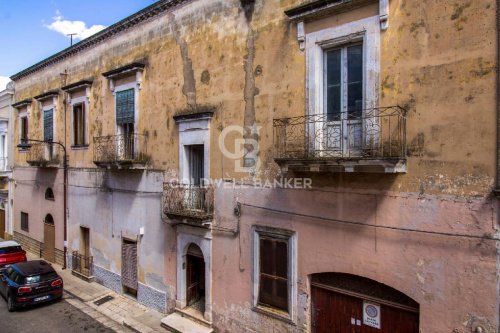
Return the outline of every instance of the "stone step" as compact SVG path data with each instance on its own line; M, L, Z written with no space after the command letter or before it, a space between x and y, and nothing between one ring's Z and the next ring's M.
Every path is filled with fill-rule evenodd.
M206 320L205 319L202 313L190 307L187 307L183 309L175 308L175 312L182 316L183 317L185 317L190 320L202 325L202 326L211 327L212 323Z
M185 333L213 333L213 329L202 325L185 317L181 316L181 314L175 312L169 315L161 320L161 325L165 328L174 332Z

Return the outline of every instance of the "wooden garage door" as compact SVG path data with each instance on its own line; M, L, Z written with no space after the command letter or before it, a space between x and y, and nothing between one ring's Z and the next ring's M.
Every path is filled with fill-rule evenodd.
M123 240L122 247L122 286L135 290L137 290L138 286L137 271L137 243L132 241Z
M311 283L311 333L419 333L419 316L418 307L413 307L406 296L398 295L396 291L387 290L388 286L382 285L374 281L372 288L379 294L390 293L386 299L376 298L371 295L364 295L359 293L363 281L359 280L349 286L357 290L342 290L338 285L347 286L344 276L342 281L333 279L329 281L337 286L330 286L315 282ZM378 322L380 328L373 327L365 323L363 317L364 303L375 305L379 312ZM402 300L401 305L394 300Z

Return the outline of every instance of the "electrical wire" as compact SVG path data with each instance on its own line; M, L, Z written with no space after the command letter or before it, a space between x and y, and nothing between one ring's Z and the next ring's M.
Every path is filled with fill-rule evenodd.
M371 227L377 229L381 229L420 233L425 234L439 235L440 236L458 237L474 239L500 241L500 238L484 235L483 236L452 233L435 231L429 231L416 229L378 225L367 223L353 221L349 221L318 216L311 215L292 212L280 210L272 208L259 206L245 203L241 203L242 206L265 210L270 211L276 213L289 215L302 217L327 221L335 222L348 225L352 225L366 227Z
M133 193L144 194L161 194L164 192L154 191L147 191L131 190L114 188L99 186L86 186L82 185L68 184L68 187L81 188L101 190L115 192ZM59 185L63 186L65 183L46 183L40 182L36 180L21 180L13 179L16 183L26 185L43 185L50 186Z

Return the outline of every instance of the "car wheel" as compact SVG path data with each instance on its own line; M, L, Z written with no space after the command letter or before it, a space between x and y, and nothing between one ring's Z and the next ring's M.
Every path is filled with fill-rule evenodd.
M15 307L14 302L11 296L8 296L7 299L7 307L9 312L11 312L15 311Z

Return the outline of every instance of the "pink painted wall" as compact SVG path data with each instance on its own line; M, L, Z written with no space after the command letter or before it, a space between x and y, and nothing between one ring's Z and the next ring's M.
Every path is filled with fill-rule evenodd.
M288 332L308 331L310 310L309 279L311 274L323 272L341 272L359 275L384 283L408 295L420 304L420 330L427 333L458 332L470 332L470 327L480 321L489 332L495 332L498 323L497 268L495 242L381 229L347 225L330 221L301 217L245 206L245 203L285 211L334 219L380 225L460 234L481 235L495 232L496 218L496 201L484 198L471 199L406 193L354 191L326 188L313 190L218 190L216 201L223 204L217 206L217 224L226 228L234 228L238 224L232 210L236 199L243 204L239 237L233 237L229 234L214 231L213 260L214 324L227 332L264 331ZM298 317L296 324L291 325L252 310L252 225L263 225L296 231L297 237L298 297L297 301ZM227 288L236 284L239 288Z
M18 167L13 170L14 185L13 189L15 200L13 209L14 231L28 236L43 243L44 224L43 222L47 214L51 214L54 220L55 228L55 244L57 249L63 250L64 242L63 227L64 229L64 213L63 204L64 178L62 169L26 168ZM29 214L29 232L21 231L21 212L25 212ZM51 187L54 193L55 201L45 200L45 192L47 187Z

